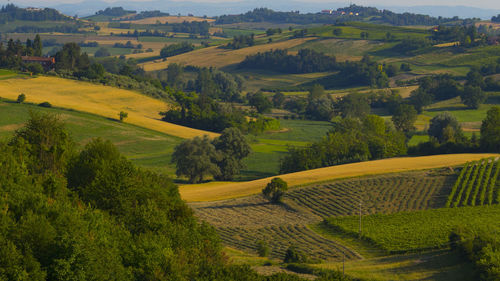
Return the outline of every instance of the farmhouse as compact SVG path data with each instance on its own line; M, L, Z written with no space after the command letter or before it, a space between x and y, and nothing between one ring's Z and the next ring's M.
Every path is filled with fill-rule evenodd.
M42 65L45 69L49 69L53 67L55 63L55 58L51 57L44 57L26 56L22 56L21 58L23 63L37 63Z

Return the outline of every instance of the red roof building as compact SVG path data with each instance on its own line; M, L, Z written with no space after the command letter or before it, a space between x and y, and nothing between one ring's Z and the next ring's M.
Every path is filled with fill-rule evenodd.
M53 67L55 63L55 58L51 57L44 57L26 56L22 56L21 58L24 63L36 63L41 64L44 68L49 69Z

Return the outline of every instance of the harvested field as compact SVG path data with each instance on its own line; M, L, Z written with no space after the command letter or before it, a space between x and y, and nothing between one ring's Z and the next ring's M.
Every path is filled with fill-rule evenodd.
M215 46L197 50L176 56L170 57L166 61L158 60L141 64L146 71L152 71L164 69L171 63L175 63L203 67L215 67L220 68L238 63L244 60L246 56L260 52L265 52L274 49L289 49L315 38L302 38L298 39L295 39L268 44L254 46L235 50L222 48Z
M285 196L282 204L272 204L259 195L243 198L214 202L190 203L197 216L215 226L220 234L224 243L230 247L252 253L257 252L257 241L261 240L267 242L270 248L272 258L282 259L287 248L291 245L295 245L311 257L326 260L338 260L345 253L347 259L357 259L362 257L358 253L336 242L321 236L309 229L307 225L319 223L323 219L331 217L358 214L360 199L363 203L362 208L364 214L389 213L412 210L422 210L443 207L448 194L457 176L453 171L445 168L438 170L410 172L398 174L383 175L337 181L293 189Z
M0 96L6 98L15 100L20 93L26 94L26 101L32 103L50 102L53 106L77 110L103 116L114 120L118 119L118 112L123 111L128 112L128 117L125 122L135 125L182 138L191 138L197 136L208 135L212 137L217 136L217 134L181 126L161 121L158 113L167 109L170 105L164 102L132 91L72 80L52 77L40 77L28 79L9 79L0 81Z
M468 162L490 157L499 156L498 154L451 154L449 155L440 155L417 157L406 157L378 160L335 166L305 171L282 175L279 176L288 183L289 186L297 186L328 181L336 179L382 174L402 172L414 170L421 170L456 166ZM203 201L212 201L228 199L247 196L260 193L262 189L273 177L246 182L212 182L204 184L190 185L180 186L179 190L183 199L190 202Z
M120 22L126 23L143 24L157 24L155 23L159 22L162 24L169 23L181 23L185 21L190 22L201 22L205 21L210 22L214 22L215 20L214 19L206 18L195 17L183 16L167 16L163 17L154 17L136 20L129 20L125 19Z
M293 245L305 253L310 257L323 260L341 260L344 252L347 259L358 259L362 257L352 250L332 240L327 239L317 234L305 226L297 225L288 225L284 226L273 226L256 229L232 228L219 228L218 232L224 243L244 251L256 253L258 240L266 241L269 245L271 258L279 259L283 259L287 248Z

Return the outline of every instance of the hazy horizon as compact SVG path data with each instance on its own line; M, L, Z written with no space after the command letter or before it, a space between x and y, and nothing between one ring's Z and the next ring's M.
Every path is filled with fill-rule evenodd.
M306 1L300 0L292 2L305 3L324 3L326 6L329 3L336 6L345 2L346 7L351 3L364 6L394 6L407 7L430 6L448 6L452 7L461 6L481 8L492 9L500 9L500 3L496 0L483 0L479 2L473 2L466 0L420 0L416 6L415 1L405 0L401 0L396 3L392 0L372 0L350 1L328 1L322 0ZM46 5L69 4L86 2L89 0L38 0L40 1L26 0L12 1L0 1L1 4L12 3L16 4L16 3L24 5ZM225 3L241 3L250 4L253 2L261 6L261 1L235 0L191 0L187 1L179 0L171 0L177 2L197 2L210 4ZM125 1L115 0L99 0L111 4L117 2L125 3ZM134 0L132 1L126 1L127 2L149 2L152 0Z

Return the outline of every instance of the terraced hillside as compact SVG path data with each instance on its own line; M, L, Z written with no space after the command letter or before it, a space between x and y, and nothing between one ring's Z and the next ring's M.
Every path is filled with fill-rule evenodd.
M226 245L245 251L255 253L257 248L257 240L267 241L271 250L271 257L281 259L289 245L294 245L305 252L311 257L330 261L339 260L345 254L348 259L362 258L356 251L319 235L306 226L320 222L324 217L352 215L359 213L359 203L361 198L363 214L390 213L412 210L422 210L443 207L447 197L457 177L456 173L452 169L444 168L438 170L409 172L342 180L321 184L292 189L285 197L283 204L272 204L263 199L260 195L223 201L194 203L191 204L199 218L208 222L216 227Z

